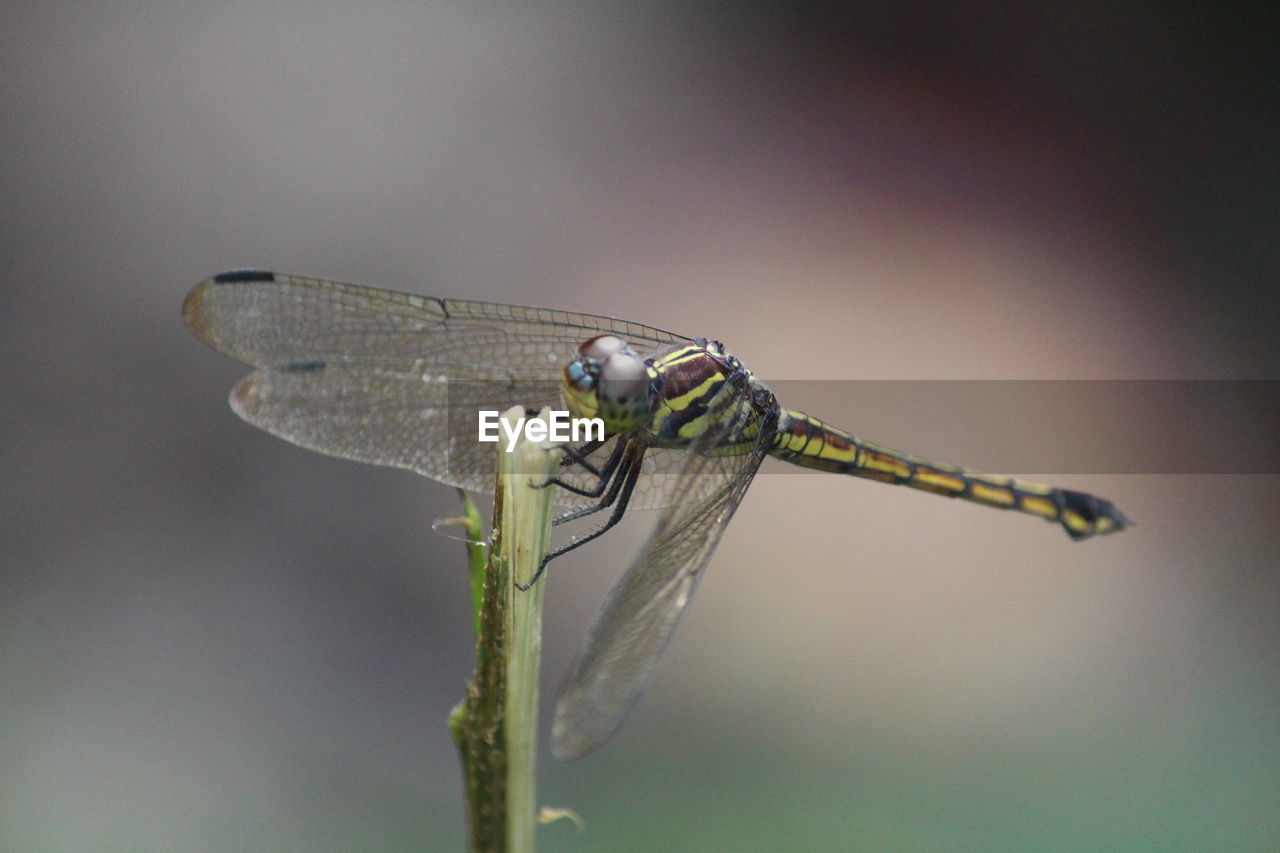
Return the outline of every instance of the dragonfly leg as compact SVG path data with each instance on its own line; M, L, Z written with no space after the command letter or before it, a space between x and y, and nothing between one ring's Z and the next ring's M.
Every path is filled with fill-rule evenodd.
M617 500L609 519L597 529L556 549L544 557L538 568L527 584L522 584L517 580L512 581L520 591L527 591L539 580L550 561L591 541L605 533L620 521L627 507L641 470L641 460L643 456L643 446L633 445L638 449L632 450L633 444L628 442L626 458L622 468L614 479L615 485L603 501L584 512L575 513L572 517L578 517L604 508Z
M587 457L605 444L607 439L593 440L584 444L579 448L575 448L569 445L563 445L561 449L566 457L560 461L561 468L576 464L596 476L601 476L600 471L588 461Z
M626 473L622 472L615 476L614 475L622 454L615 452L619 459L610 459L605 468L607 472L604 476L610 480L608 491L600 501L578 509L558 518L553 521L553 525L557 526L598 512L613 505L619 494L622 486L626 479ZM585 496L598 497L599 493Z
M594 467L585 462L585 457L574 459L574 454L582 455L582 451L576 451L566 447L564 453L570 455L570 462L576 462L597 478L597 484L590 488L583 488L566 482L556 477L536 487L541 488L557 486L579 496L597 498L604 493L625 451L626 442L620 441L617 446L601 469L597 471ZM597 444L585 453L588 453L601 445Z

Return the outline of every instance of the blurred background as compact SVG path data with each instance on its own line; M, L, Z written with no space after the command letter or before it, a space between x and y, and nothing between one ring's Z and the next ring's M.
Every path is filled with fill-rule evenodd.
M861 4L856 11L816 4L629 4L9 3L0 18L0 850L460 850L465 837L459 768L444 722L472 667L463 546L430 530L459 506L452 490L415 476L307 454L238 421L224 399L246 368L201 346L180 324L179 304L199 279L248 264L431 294L580 309L720 339L765 379L1277 379L1279 103L1272 22L1198 3ZM652 685L619 737L581 763L541 763L541 800L583 814L585 834L565 822L541 830L547 850L1265 850L1280 844L1279 482L1275 475L1025 473L1113 498L1140 526L1080 545L1041 522L844 477L762 476L749 493ZM617 532L557 563L548 577L545 706L606 589L639 546L650 517L640 513ZM913 412L839 413L841 426L894 446ZM1063 421L1061 442L1107 445Z

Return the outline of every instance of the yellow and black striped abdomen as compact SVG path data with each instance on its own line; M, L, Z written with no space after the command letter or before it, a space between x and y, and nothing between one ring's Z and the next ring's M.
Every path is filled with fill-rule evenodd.
M798 411L783 409L773 443L772 456L800 466L898 484L950 497L956 497L998 508L1019 510L1060 524L1073 539L1082 539L1123 529L1131 522L1111 502L1085 493L1016 480L1010 477L989 474L928 460L862 440Z

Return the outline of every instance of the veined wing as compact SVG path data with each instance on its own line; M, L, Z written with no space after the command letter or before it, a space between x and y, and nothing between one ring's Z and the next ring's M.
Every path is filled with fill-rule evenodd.
M646 325L601 316L524 306L430 297L331 281L252 270L239 270L215 276L194 288L184 302L183 315L189 327L210 346L259 368L271 369L318 362L386 363L408 368L418 364L459 369L458 377L471 379L538 378L555 381L582 341L608 331L628 340L639 353L686 339ZM435 371L454 378L453 371Z
M511 384L486 381L447 381L433 374L405 373L384 365L337 363L323 367L257 371L244 378L231 392L231 407L244 420L290 442L312 450L365 463L405 468L449 485L486 493L493 490L497 452L495 445L477 441L477 410L503 411L517 401L535 410L559 405L559 383L520 382L517 397ZM647 452L629 507L635 509L657 508L685 498L676 474L684 464L684 451L656 449ZM556 505L566 512L593 504L599 500L557 488ZM577 465L562 469L561 478L585 488L593 484L595 479ZM599 467L612 451L613 440L585 457Z
M535 408L558 405L560 373L582 341L606 331L625 337L639 353L661 348L684 339L650 326L589 314L465 300L442 299L316 279L247 270L221 274L198 285L186 298L182 314L193 332L211 346L259 368L234 388L231 401L234 410L249 422L291 442L323 453L369 463L407 468L449 484L482 491L492 489L494 448L476 441L477 409L504 410L517 402ZM660 505L670 500L646 479L637 489L636 508ZM677 460L670 452L651 461L649 470L671 469ZM559 503L571 507L585 503L565 491Z
M478 442L478 410L503 411L518 402L537 409L558 404L558 388L547 382L525 383L451 381L421 368L409 373L384 363L334 362L319 366L255 371L236 385L231 394L231 407L244 420L294 444L326 454L372 464L406 468L447 484L478 491L492 491L497 451L494 444ZM577 498L565 490L565 497Z
M768 451L776 422L776 405L770 411L755 407L744 397L734 397L727 405L737 408L722 430L708 430L689 450L684 470L677 475L684 491L679 501L665 510L640 555L607 596L560 691L552 728L552 750L563 761L580 757L606 741L619 726L644 689L723 532ZM754 427L757 440L746 452L732 455L709 454L733 428Z

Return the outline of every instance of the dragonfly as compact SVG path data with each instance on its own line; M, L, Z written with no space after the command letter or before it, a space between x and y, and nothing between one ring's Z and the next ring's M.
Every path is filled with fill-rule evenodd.
M231 391L231 406L242 419L292 443L333 456L409 470L460 488L481 492L493 489L497 453L477 440L477 410L565 408L575 416L603 419L606 437L569 446L556 480L557 524L608 510L607 521L553 553L553 557L607 531L629 509L662 509L646 543L602 603L558 695L551 733L553 754L568 761L599 747L617 730L644 690L730 519L766 456L801 466L875 480L1029 514L1058 524L1076 541L1123 529L1131 523L1112 502L1086 493L1028 482L932 461L872 443L780 403L771 391L718 341L683 336L639 323L571 311L425 296L261 270L233 270L199 283L183 302L184 322L205 343L256 368Z

